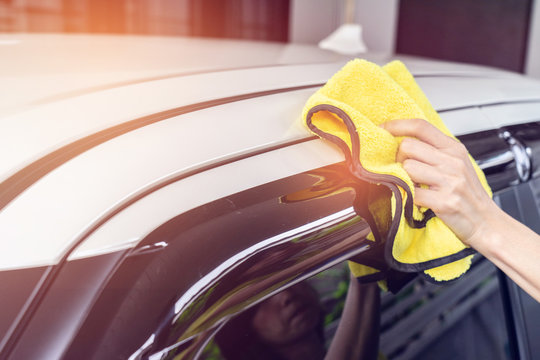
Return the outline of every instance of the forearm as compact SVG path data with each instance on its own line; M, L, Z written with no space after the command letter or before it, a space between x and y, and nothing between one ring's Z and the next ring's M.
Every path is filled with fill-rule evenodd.
M528 228L511 217L493 204L486 214L484 222L477 232L469 241L470 245L490 260L525 291L540 302L540 236Z
M376 283L366 284L359 284L357 280L351 276L350 283L344 308L338 328L325 358L327 360L337 359L341 360L346 359L376 359L378 352L379 326L380 318L380 291Z

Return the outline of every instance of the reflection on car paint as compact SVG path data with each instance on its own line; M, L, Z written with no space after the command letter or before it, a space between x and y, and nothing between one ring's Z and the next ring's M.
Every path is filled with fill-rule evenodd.
M181 214L165 223L150 234L125 258L103 288L65 357L89 356L95 358L111 357L128 358L193 358L224 321L238 311L251 306L278 291L366 249L364 238L369 232L369 227L351 208L355 195L348 183L346 166L341 163L310 171L259 186L212 202ZM285 202L284 198L289 194L304 192L315 185L326 186L321 181L321 173L330 185L324 195L307 197L301 201ZM97 336L92 346L83 339Z
M327 168L322 168L314 170L307 174L315 179L315 183L310 187L294 192L285 195L280 198L280 201L284 203L290 203L309 200L326 198L327 197L351 190L352 186L351 180L349 176L336 176L336 167L329 167Z
M380 290L377 283L362 284L350 276L347 265L341 264L284 290L266 299L262 302L240 313L222 327L211 342L203 349L202 358L206 360L245 360L322 359L326 356L331 359L350 359L375 360L379 354L380 298ZM341 274L338 278L328 274L334 270ZM337 283L345 286L336 293ZM339 277L343 282L337 281Z
M203 358L210 360L224 359L281 359L280 352L286 343L286 348L300 346L308 352L311 358L323 358L326 351L324 333L324 309L317 292L306 280L277 293L228 322L215 337L215 341L219 347L219 356L208 356L204 353Z
M368 245L358 246L370 231L366 223L349 208L341 212L307 225L276 238L268 240L249 249L231 260L235 265L226 264L223 269L228 272L221 276L211 277L211 282L205 286L206 290L199 291L195 298L183 306L173 320L171 327L174 331L167 330L169 342L176 340L178 349L169 349L169 357L174 353L180 358L193 358L201 345L200 341L191 342L183 349L183 345L194 336L213 328L218 321L223 321L229 316L269 296L279 290L283 285L295 283L319 270L325 259L344 260L360 251L367 249ZM236 285L224 294L222 289L230 288L232 283Z

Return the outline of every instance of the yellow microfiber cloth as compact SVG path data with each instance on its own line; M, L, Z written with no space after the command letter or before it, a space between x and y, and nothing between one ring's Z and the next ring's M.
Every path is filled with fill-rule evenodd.
M395 162L400 141L378 125L391 120L417 118L425 119L447 135L453 137L403 63L394 61L382 67L367 61L357 59L349 62L309 99L304 109L303 117L311 131L339 146L345 156L350 171L359 181L358 188L369 182L369 189L382 188L376 191L362 190L364 194L355 200L355 209L362 218L369 212L372 231L369 238L382 246L382 256L389 269L410 273L423 272L429 280L436 282L453 280L459 277L469 269L474 250L465 246L445 224L429 209L421 209L413 204L414 184L400 163ZM354 276L382 279L375 274L388 271L383 266L373 267L361 262L349 264ZM482 172L471 158L478 176L487 192L491 195L491 191Z

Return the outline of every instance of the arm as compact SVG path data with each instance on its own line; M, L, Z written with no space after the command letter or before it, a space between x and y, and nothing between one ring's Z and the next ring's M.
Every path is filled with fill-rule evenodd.
M416 187L414 201L417 205L431 208L441 220L447 224L463 243L474 248L494 263L521 287L538 301L540 301L540 236L499 209L482 187L470 162L466 148L459 142L445 135L426 121L417 119L390 121L382 126L395 136L405 136L399 148L396 161L403 163L404 168L415 183L428 185L429 189Z
M379 346L380 300L380 290L377 283L363 284L359 284L356 278L351 275L348 291L343 312L339 323L338 328L327 353L325 359L377 359Z

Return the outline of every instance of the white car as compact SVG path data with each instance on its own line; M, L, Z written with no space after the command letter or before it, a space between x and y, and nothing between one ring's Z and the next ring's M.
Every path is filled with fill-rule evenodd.
M121 359L125 358L182 359L223 356L209 350L209 342L230 318L279 292L367 250L369 227L352 209L353 190L342 191L348 178L343 155L334 147L309 133L299 116L309 96L347 62L348 58L308 46L174 38L68 35L0 34L0 285L0 359ZM484 170L501 206L540 231L539 198L540 82L515 74L490 68L407 57L366 54L366 59L383 64L397 57L405 63L451 130L461 139ZM379 351L390 359L427 358L444 334L490 298L501 312L490 316L498 343L490 349L498 354L506 346L510 354L525 358L536 334L520 311L540 312L507 278L497 278L495 267L480 257L465 279L441 287L416 280L396 295L382 295ZM491 353L482 353L476 357L490 358ZM502 293L506 302L496 299Z

